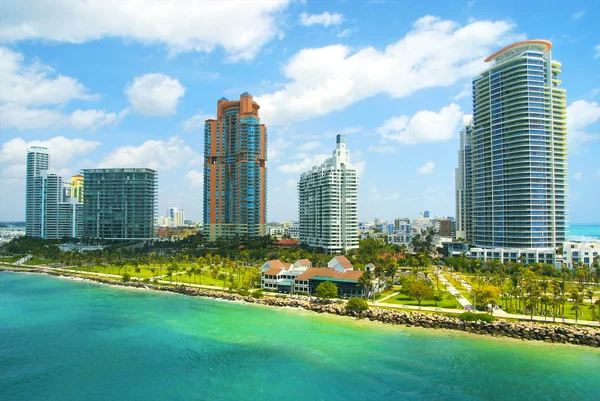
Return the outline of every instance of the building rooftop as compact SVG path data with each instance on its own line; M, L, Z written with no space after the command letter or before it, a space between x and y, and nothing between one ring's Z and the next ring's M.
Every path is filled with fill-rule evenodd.
M504 59L516 53L527 50L534 50L541 51L545 53L551 50L552 46L552 42L545 40L536 39L534 40L528 40L515 43L505 47L497 51L485 59L485 62L496 61Z
M309 268L299 276L294 279L299 281L304 280L308 280L315 277L331 277L332 279L351 280L355 281L359 279L362 275L364 271L356 270L357 271L351 270L353 271L338 272L332 269L328 268Z
M349 269L353 267L352 263L343 255L339 255L341 256L337 256L333 259L336 259L340 264L340 265L346 269Z
M282 271L285 269L273 267L265 271L264 275L277 275Z

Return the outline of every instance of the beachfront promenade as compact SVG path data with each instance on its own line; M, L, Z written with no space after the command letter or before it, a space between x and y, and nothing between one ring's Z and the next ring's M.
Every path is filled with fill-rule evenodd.
M460 314L466 312L465 310L411 305L404 305L382 302L398 294L396 292L375 302L369 302L370 307L375 307L391 309L419 311L423 312L444 313ZM122 276L113 274L83 271L84 270L75 270L71 268L61 268L46 266L29 266L23 265L23 267L30 267L38 269L42 271L50 271L63 273L94 276L120 280ZM551 318L545 318L542 316L533 316L533 319L529 315L513 314L509 314L502 311L495 317L512 319L524 321L531 321L553 323ZM584 320L578 320L576 324L575 319L565 319L563 323L582 325L580 326L600 327L600 322ZM184 283L175 283L178 285L195 288L223 291L223 287L207 285ZM163 280L157 278L158 283L163 284L174 284L171 281ZM132 276L131 281L142 281L144 279ZM555 323L562 323L563 319L557 318ZM280 296L290 297L286 294L277 294ZM456 294L457 300L460 298Z

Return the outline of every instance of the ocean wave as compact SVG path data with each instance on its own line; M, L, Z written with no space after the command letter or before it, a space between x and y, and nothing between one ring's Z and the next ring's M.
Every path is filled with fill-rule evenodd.
M598 242L600 241L600 237L591 236L587 235L571 235L567 236L567 241L584 242Z

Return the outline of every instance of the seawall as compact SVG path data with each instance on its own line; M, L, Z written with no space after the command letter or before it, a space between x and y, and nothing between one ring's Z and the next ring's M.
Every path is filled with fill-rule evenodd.
M255 298L234 293L189 287L155 284L148 284L136 281L124 282L105 279L100 277L86 276L87 280L110 285L176 293L191 296L195 296L257 304L275 307L284 307L301 308L319 313L326 313L376 321L388 324L392 324L437 329L445 329L461 331L482 335L490 335L496 337L508 337L524 340L534 340L552 343L564 343L594 347L600 347L600 331L592 328L581 328L565 325L557 325L548 323L516 322L501 320L493 322L466 322L450 316L399 311L375 308L359 313L346 310L345 304L329 303L316 303L305 300L269 297ZM79 275L70 275L66 273L40 269L9 266L0 266L0 271L39 273L57 276L79 278Z

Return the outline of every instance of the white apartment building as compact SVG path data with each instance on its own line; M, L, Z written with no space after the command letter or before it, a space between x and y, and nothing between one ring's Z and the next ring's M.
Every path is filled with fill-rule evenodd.
M554 249L542 248L471 248L469 252L469 258L478 259L482 261L493 260L497 260L502 263L511 262L515 263L520 262L528 265L530 264L541 263L557 265L556 251Z
M266 230L266 234L274 238L279 238L284 235L286 230L283 226L279 225L267 225Z
M26 204L26 232L28 236L47 239L76 238L81 236L80 229L82 218L82 204L75 198L70 198L70 186L65 186L61 177L48 172L49 166L48 148L34 146L29 148L27 152Z
M564 243L563 248L563 263L567 265L570 269L581 263L585 264L591 268L596 258L600 259L600 242L568 242L570 241Z
M287 234L293 239L298 239L300 238L299 229L299 223L297 222L293 222L287 229Z
M359 178L357 172L350 163L349 152L346 148L345 135L336 135L336 149L331 157L321 164L302 174L298 184L299 198L299 226L300 242L314 248L322 248L325 253L332 254L340 253L346 250L358 248L358 190Z

